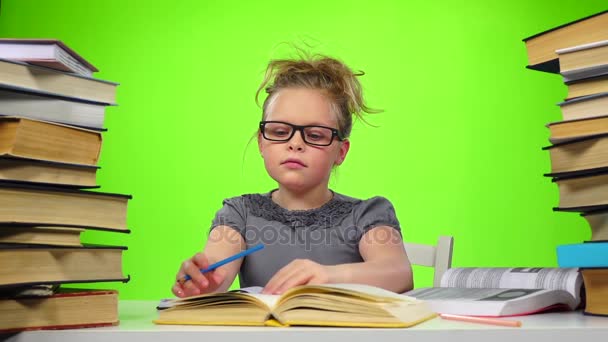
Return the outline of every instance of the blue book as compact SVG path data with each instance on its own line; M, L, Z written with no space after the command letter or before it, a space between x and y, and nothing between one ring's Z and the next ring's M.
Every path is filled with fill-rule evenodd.
M573 244L563 245L557 246L557 258L559 267L585 267L589 268L598 267L608 267L608 241L606 242L592 242Z

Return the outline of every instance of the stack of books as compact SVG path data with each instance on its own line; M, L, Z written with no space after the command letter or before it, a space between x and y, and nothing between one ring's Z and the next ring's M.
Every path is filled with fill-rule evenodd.
M559 267L579 267L582 273L587 296L585 314L608 315L608 237L608 10L600 13L558 27L525 39L529 61L528 68L553 73L560 74L568 90L566 99L558 104L562 113L563 121L548 123L551 145L543 148L549 152L551 160L551 172L546 174L559 186L559 206L553 210L580 213L589 223L591 230L591 241L558 246L557 253Z
M94 290L62 289L60 284L111 281L127 281L122 269L122 256L126 247L82 244L80 236L85 229L93 229L127 233L127 203L132 196L89 191L97 187L96 176L102 143L103 124L106 106L115 104L116 83L96 79L90 76L96 69L63 43L55 40L36 40L0 39L0 313L0 332L40 329L54 329L111 325L118 324L118 295L116 290Z

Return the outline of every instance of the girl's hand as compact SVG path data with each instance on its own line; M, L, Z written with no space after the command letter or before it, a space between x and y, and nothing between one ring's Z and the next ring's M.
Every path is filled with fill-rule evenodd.
M331 282L331 266L322 265L307 259L296 259L279 270L269 281L263 289L262 293L267 294L280 294L293 287L298 285L313 284L322 284Z
M192 296L216 291L223 282L226 276L224 271L220 267L214 270L203 274L200 270L208 267L210 263L204 253L197 253L192 257L183 262L179 271L176 277L176 282L172 288L173 295L180 297ZM187 274L191 279L184 282L183 279Z

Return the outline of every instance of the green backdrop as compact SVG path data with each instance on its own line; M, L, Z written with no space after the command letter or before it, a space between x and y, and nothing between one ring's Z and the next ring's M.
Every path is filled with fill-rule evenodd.
M525 69L527 58L522 38L605 9L605 0L417 1L193 1L108 0L100 1L57 0L53 1L9 0L1 1L0 36L61 39L99 68L98 78L119 82L117 107L108 108L99 182L103 191L133 194L128 217L131 235L87 231L84 237L87 242L127 245L123 269L133 278L129 284L92 284L120 289L122 299L156 299L168 296L180 262L203 247L212 217L224 198L246 193L264 192L276 186L265 173L255 142L247 147L261 114L253 99L268 59L286 56L291 50L281 42L310 43L315 51L339 57L352 67L367 72L362 80L369 105L386 111L369 119L377 128L355 123L351 151L330 182L333 190L357 197L386 196L394 203L406 240L432 244L441 233L455 236L454 266L556 266L555 247L559 244L583 241L591 235L585 221L576 214L552 212L558 201L557 186L541 175L550 170L549 154L540 148L548 144L546 123L562 119L557 104L567 92L559 76ZM415 268L415 286L431 286L431 272Z

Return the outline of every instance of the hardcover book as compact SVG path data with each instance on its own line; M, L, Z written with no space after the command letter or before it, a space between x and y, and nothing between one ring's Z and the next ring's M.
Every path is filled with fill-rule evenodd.
M542 32L524 39L523 40L526 46L528 57L528 68L553 73L560 73L559 61L555 50L608 39L608 11L604 11Z
M0 117L0 156L8 156L44 160L65 163L92 165L97 165L101 149L102 141L101 132L48 122L16 117Z
M57 96L64 96L89 101L99 102L107 104L116 104L116 91L117 83L97 79L60 71L49 68L32 65L14 60L0 59L0 86L3 88L12 88L24 91L36 91Z
M58 292L49 296L29 296L17 298L0 298L0 333L10 333L28 330L50 330L110 326L119 324L118 307L118 293L114 290L93 290L65 289L61 288Z
M98 228L108 230L127 231L127 205L132 196L126 195L53 187L36 186L9 182L0 182L0 224L12 224L16 223L38 225L69 226Z
M111 246L87 245L80 247L67 247L36 245L6 244L0 244L0 289L21 286L40 284L76 283L111 281L128 281L128 277L123 276L122 265L122 256L127 247Z

